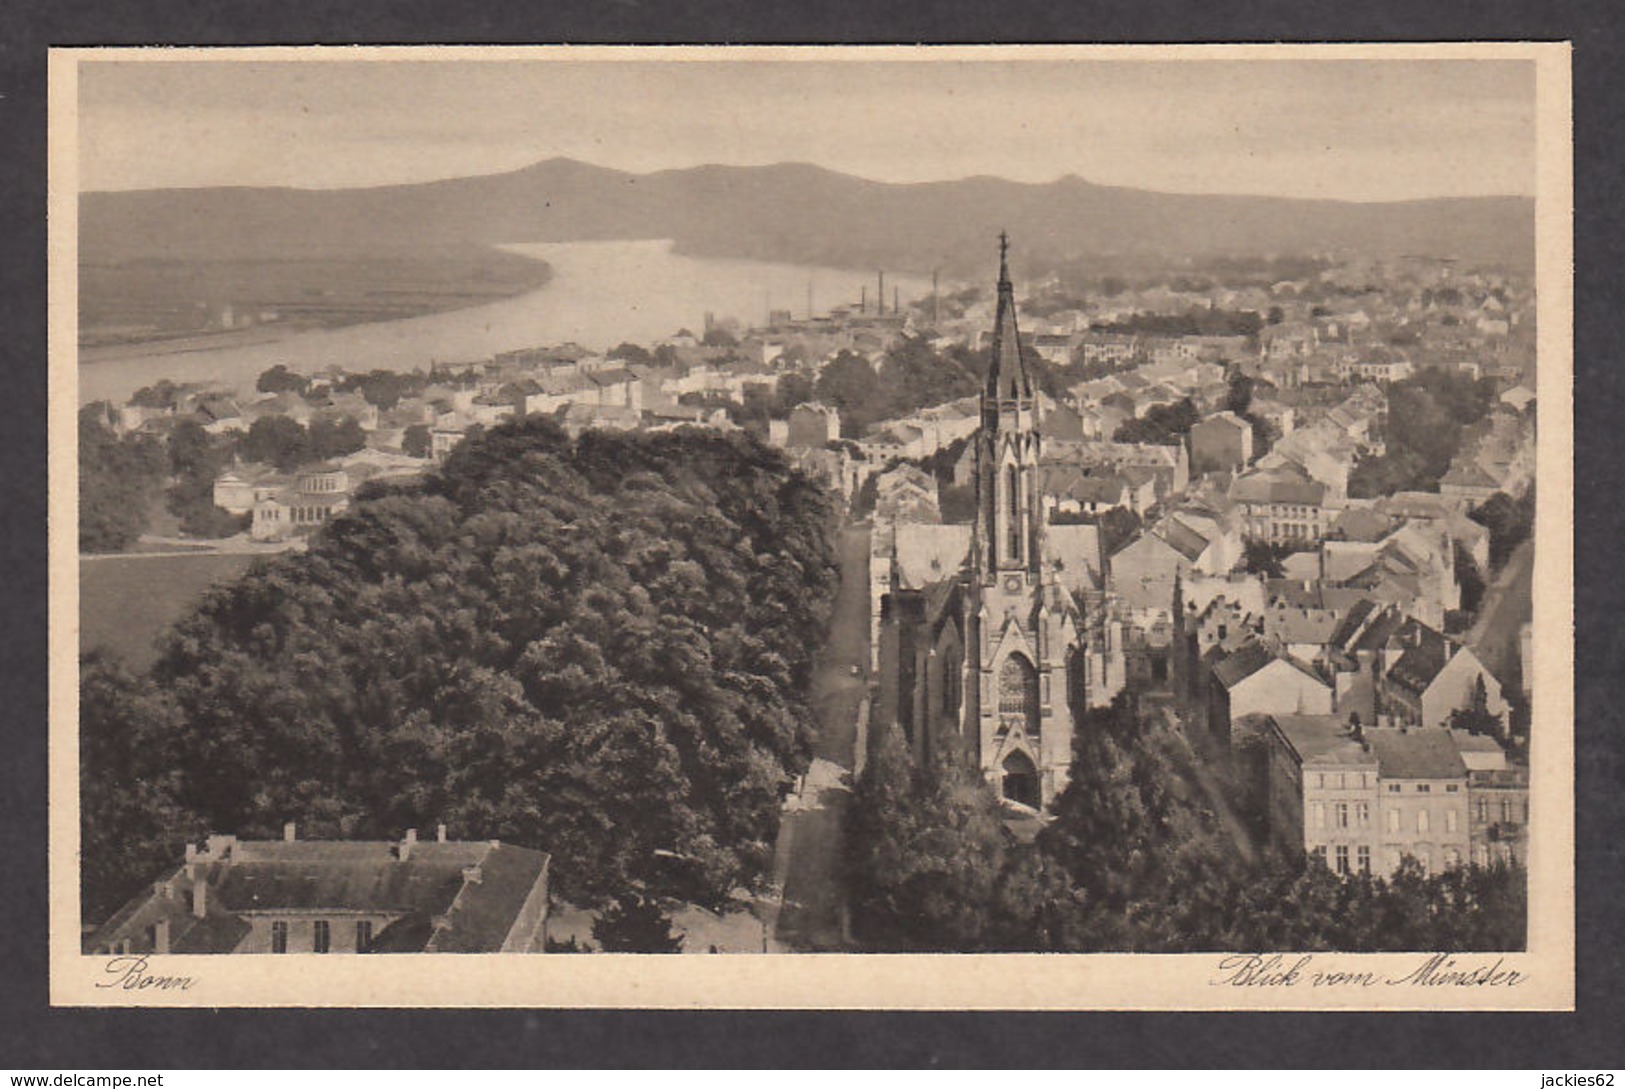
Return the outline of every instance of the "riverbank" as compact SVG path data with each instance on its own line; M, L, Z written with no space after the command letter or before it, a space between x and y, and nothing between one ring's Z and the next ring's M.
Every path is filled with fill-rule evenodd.
M675 254L669 240L528 244L501 247L519 259L539 260L551 270L546 285L500 301L405 319L301 332L273 341L85 360L78 370L79 402L126 400L133 391L164 378L177 382L211 382L247 393L261 372L279 363L306 374L334 365L353 371L380 369L407 371L437 363L485 360L500 352L572 341L600 352L625 342L648 345L683 328L701 331L707 314L759 325L772 309L788 309L799 315L857 301L865 290L874 291L870 272L738 260L693 258ZM887 277L904 303L925 297L931 288L927 278Z

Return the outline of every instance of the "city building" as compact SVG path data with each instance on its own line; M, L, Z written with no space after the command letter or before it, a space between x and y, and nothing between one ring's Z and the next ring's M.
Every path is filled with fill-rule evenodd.
M240 840L232 836L209 836L203 849L188 843L182 863L124 906L83 941L87 954L490 953L543 953L548 912L548 854L495 841L448 841L443 825L435 842L419 842L413 829L398 841L301 841L289 823L281 841Z

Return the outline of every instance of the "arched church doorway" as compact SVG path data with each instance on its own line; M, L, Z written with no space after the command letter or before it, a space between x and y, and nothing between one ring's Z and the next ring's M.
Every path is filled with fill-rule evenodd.
M1037 809L1041 807L1041 794L1038 772L1033 762L1024 752L1017 751L1010 754L1003 763L1002 796L1007 799Z

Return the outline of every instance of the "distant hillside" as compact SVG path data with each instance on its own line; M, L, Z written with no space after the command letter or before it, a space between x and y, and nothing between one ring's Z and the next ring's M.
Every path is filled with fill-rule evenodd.
M1534 230L1533 201L1527 198L1460 198L1372 204L1259 197L1169 194L1096 185L1073 176L1039 186L986 177L908 185L873 182L802 164L750 167L709 166L637 175L557 158L512 173L399 186L342 190L220 188L84 194L81 199L81 256L88 261L170 258L183 261L428 251L465 244L671 237L686 253L912 271L982 269L990 237L1003 227L1017 240L1024 261L1037 265L1089 255L1259 255L1347 248L1376 257L1409 252L1531 268Z

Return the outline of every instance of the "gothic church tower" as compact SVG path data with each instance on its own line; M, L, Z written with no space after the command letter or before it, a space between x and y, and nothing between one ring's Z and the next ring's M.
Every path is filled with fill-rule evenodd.
M976 438L977 517L972 548L967 622L965 736L973 741L983 773L1003 798L1039 809L1064 787L1071 755L1072 721L1068 702L1068 668L1079 641L1079 617L1070 595L1056 580L1045 550L1045 517L1040 488L1041 442L1037 388L1022 358L1015 302L1007 264L1007 237L1001 233L997 303L988 373L981 399L981 426Z

